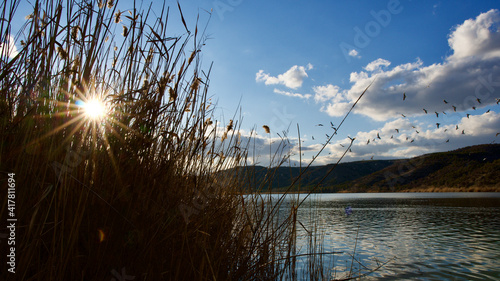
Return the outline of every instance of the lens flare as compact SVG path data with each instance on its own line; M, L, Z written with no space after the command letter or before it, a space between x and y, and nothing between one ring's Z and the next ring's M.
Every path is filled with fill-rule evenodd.
M106 105L101 101L97 99L91 99L83 104L84 112L85 110L85 115L89 118L94 120L102 118L107 115L106 114Z

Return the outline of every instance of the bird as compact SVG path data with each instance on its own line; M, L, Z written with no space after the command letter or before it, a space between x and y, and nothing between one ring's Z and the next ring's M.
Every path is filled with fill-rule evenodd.
M480 105L481 103L481 99L477 98L475 99L477 100Z
M444 110L442 113L446 115L447 114Z
M412 143L416 140L414 139L412 139L411 142Z
M400 114L405 118L407 117L403 114Z
M465 134L464 130L462 130L462 134Z
M489 109L485 112L488 113L490 112L490 109Z
M441 123L436 123L437 128L439 128L440 124Z
M369 159L373 160L374 156L370 156L372 157Z
M410 137L406 137L406 140L410 139L408 138Z
M327 138L329 138L331 137L327 134L325 134Z
M426 109L424 107L423 110L425 113L426 115L428 113Z
M399 129L395 128L397 129L395 129L397 133L399 133Z
M458 124L457 126L456 124L456 130L460 129L459 128Z
M420 131L416 130L416 133L419 134L419 132Z
M312 136L312 140L315 140L314 136Z
M349 149L349 152L352 152L352 149Z
M410 126L414 129L416 129L416 127L414 125Z
M496 104L499 104L500 102L500 98L496 98Z
M368 145L370 143L370 139L368 139L366 144Z
M496 137L498 137L499 134L500 136L500 132L498 133L496 133Z
M448 139L447 138L446 143L449 143L450 140Z
M334 127L334 125L330 120L331 127Z
M315 126L323 126L323 124L318 124Z
M469 118L470 114L466 114L467 118Z
M393 139L393 135L392 134L390 138Z
M444 132L448 131L448 129L445 129Z
M476 110L476 107L474 106L471 107L473 108L471 109Z
M403 98L403 102L406 98L406 95L404 91Z
M380 136L378 132L377 134L377 138L380 139L382 138Z
M342 147L346 147L342 144L338 144Z
M437 118L438 116L439 118L439 113L435 112Z
M455 113L456 111L456 106L452 105L452 106L454 110Z
M449 104L448 103L444 98L443 101L445 104Z

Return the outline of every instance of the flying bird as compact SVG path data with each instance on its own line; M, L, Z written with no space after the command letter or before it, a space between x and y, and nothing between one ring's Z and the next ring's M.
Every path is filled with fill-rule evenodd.
M334 127L334 125L330 120L331 127Z
M474 110L476 110L476 107L474 106L471 108Z
M373 160L374 156L370 156L372 157L369 159Z
M315 140L314 136L312 136L312 140Z
M498 98L496 98L496 103L499 104L500 103L500 99Z
M462 134L465 134L464 130L462 130Z
M445 104L449 104L448 103L444 98L443 101Z
M439 113L435 112L437 118L438 116L439 118Z
M399 133L399 129L395 129L397 133Z
M460 129L459 128L457 124L456 126L456 130Z
M496 137L498 137L499 134L500 136L500 132L498 133L496 133Z
M392 134L390 138L393 139L393 135Z
M407 117L403 114L400 114L405 118Z
M412 143L416 140L414 139L412 139L411 142Z
M329 138L331 137L327 134L325 134L327 138Z
M318 124L315 126L323 126L323 124Z
M370 139L368 139L366 144L368 145L370 143Z
M437 128L439 128L440 124L441 123L436 123Z
M452 105L452 106L454 110L455 113L456 111L456 106Z
M449 143L450 140L448 139L447 138L446 143Z
M485 112L488 113L490 112L490 109L489 109Z
M428 113L426 109L424 107L423 110L425 113L426 115Z
M380 139L382 138L380 136L378 132L377 134L377 138Z
M419 134L419 132L420 131L416 130L416 133Z
M480 105L481 103L481 99L477 98L475 99L477 100Z
M342 147L346 147L344 145L340 144L338 144Z
M403 98L403 102L406 98L406 95L404 91Z
M444 110L442 113L446 115L447 114Z
M470 114L466 114L467 116L468 119L470 115Z

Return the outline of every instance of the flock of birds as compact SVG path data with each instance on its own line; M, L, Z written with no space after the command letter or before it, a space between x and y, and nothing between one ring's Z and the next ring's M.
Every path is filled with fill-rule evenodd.
M376 137L370 138L366 140L366 145L368 145L382 139L380 132L377 132ZM337 135L337 129L334 124L330 121L330 126L333 131L333 135ZM434 111L437 119L441 115L445 115L448 114L444 111L440 112ZM409 141L411 143L415 142L415 138L411 138L411 140L409 136L406 136L406 141ZM414 129L417 134L421 133L415 125L411 125L412 129ZM330 141L332 136L328 134L325 134L328 143ZM458 111L455 105L450 105L454 112ZM437 129L439 129L442 123L436 122L435 124ZM482 103L480 98L476 98L477 104L481 105ZM426 108L422 108L422 109L426 115L430 112ZM406 93L404 91L402 100L405 101L407 97ZM397 134L401 133L399 128L394 128L394 130ZM500 103L500 99L496 97L496 104L499 105ZM442 99L445 104L450 104L446 99ZM455 130L460 130L459 126L455 124ZM462 129L461 132L462 135L465 135L466 133L464 129ZM352 142L356 139L349 136L348 137ZM343 148L347 145L340 143L338 144ZM401 114L402 118L407 118L406 114ZM320 123L315 126L323 127L324 125ZM390 135L390 139L394 139L394 134ZM447 139L444 143L449 143L451 139ZM469 119L471 114L467 113L466 116ZM494 136L497 137L500 135L500 131ZM489 113L492 110L488 109L485 113ZM474 110L476 110L476 106L470 107ZM444 129L444 132L448 131L448 129ZM312 136L312 140L315 140L314 136ZM375 156L371 156L372 161ZM352 151L349 147L349 152L353 152Z

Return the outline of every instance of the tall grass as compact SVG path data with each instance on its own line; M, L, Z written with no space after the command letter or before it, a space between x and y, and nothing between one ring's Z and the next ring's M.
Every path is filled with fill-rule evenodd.
M242 143L238 132L240 123L233 119L224 124L216 121L208 92L210 71L201 68L200 52L206 38L203 30L188 28L179 5L172 10L165 6L153 14L151 8L120 11L114 1L68 0L64 1L35 1L25 24L15 37L19 49L17 54L9 53L4 43L0 63L0 170L4 180L8 173L15 172L18 223L16 231L17 263L15 276L2 272L2 279L33 280L118 280L118 276L142 280L270 280L296 278L297 248L297 212L300 202L292 201L283 215L283 198L273 203L258 195L242 195L241 167L246 161L252 142ZM1 3L0 42L8 42L14 18L19 17L19 1ZM91 120L80 105L95 98L107 104L106 116ZM321 255L310 251L310 279L321 279L327 269L322 266ZM182 35L170 36L168 23L171 13L178 13L185 29ZM5 219L7 200L3 198L0 216ZM274 160L279 165L288 159L279 153ZM266 180L255 185L265 188Z

